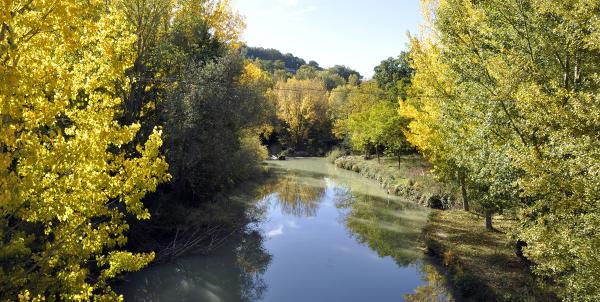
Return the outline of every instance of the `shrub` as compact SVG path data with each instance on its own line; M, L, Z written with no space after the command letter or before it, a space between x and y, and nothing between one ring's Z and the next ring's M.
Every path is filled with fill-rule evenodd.
M341 157L344 156L344 152L338 148L335 148L328 152L326 158L329 163L335 163L336 160Z

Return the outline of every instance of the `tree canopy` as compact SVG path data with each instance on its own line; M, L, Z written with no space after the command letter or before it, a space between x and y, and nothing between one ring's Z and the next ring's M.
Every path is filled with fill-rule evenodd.
M469 190L486 213L514 209L520 212L521 227L515 234L528 244L524 254L536 263L535 272L556 282L560 296L568 301L593 301L599 298L597 290L600 268L596 252L600 247L599 233L592 231L599 222L598 192L599 140L598 136L600 125L595 117L600 115L598 104L598 62L600 46L596 38L599 28L597 14L600 4L592 1L477 1L444 0L426 2L431 31L420 39L413 39L411 54L416 70L412 93L403 107L404 115L412 119L407 137L435 164L437 170L449 175L462 171L466 173Z
M0 150L0 239L0 286L2 299L21 300L86 300L113 301L119 298L107 284L110 279L123 272L139 270L153 259L153 253L133 254L123 249L127 232L126 214L145 220L150 216L141 201L146 192L154 191L159 183L168 180L167 163L159 152L162 142L160 128L154 128L146 140L137 144L131 153L122 148L132 141L140 127L138 123L120 124L116 120L122 100L116 87L127 87L130 83L124 73L135 59L132 47L135 36L122 10L113 2L95 1L62 1L56 2L30 1L26 6L3 6L0 22L2 28L0 36Z
M279 50L273 49L268 49L260 47L249 47L247 46L242 48L242 54L251 59L259 59L262 61L270 61L274 62L279 61L283 62L284 67L295 71L299 69L302 65L308 65L304 59L297 57L290 53L283 54Z

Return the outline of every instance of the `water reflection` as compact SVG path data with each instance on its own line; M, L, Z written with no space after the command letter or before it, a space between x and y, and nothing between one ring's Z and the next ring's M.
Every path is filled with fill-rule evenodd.
M432 265L426 264L421 267L422 274L426 277L427 284L416 288L413 294L404 294L404 300L408 302L448 302L455 301L450 293L448 292L446 284L446 278Z
M324 301L399 301L405 298L415 302L420 297L433 297L437 287L429 287L419 271L421 254L417 248L419 235L428 215L427 210L403 201L397 197L387 195L376 182L367 180L355 173L337 169L321 159L305 159L270 163L270 169L275 176L260 188L258 197L247 197L247 201L251 201L250 212L257 207L264 211L264 219L258 226L248 228L242 237L233 238L221 248L210 255L191 257L152 267L131 276L132 282L122 291L127 301L263 301L267 302ZM412 296L404 296L413 292L418 291Z
M150 267L139 273L128 276L135 282L116 287L124 296L126 301L226 301L243 302L258 301L262 299L268 286L262 277L273 257L264 247L263 243L264 239L261 233L255 230L249 230L237 238L237 240L232 240L210 255L190 257L178 259L166 265L161 265Z
M276 203L284 214L291 215L298 217L312 217L316 216L320 203L324 197L326 188L324 178L318 174L305 171L292 171L277 167L273 167L271 171L276 176L264 185L264 192L269 192L262 202L267 202Z
M346 225L358 242L368 245L373 250L381 257L391 256L399 266L406 266L412 264L421 257L421 253L416 248L419 244L419 239L421 227L426 219L427 214L415 205L390 198L386 199L367 195L342 197L338 207L348 207L350 211L345 218Z

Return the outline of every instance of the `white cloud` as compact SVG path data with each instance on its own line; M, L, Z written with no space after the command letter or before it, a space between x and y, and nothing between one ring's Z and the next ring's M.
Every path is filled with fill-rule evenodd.
M271 238L277 236L278 236L283 234L283 230L284 226L283 225L279 225L278 227L266 233L267 237Z
M334 248L344 253L351 253L353 252L351 248L346 246L340 245L335 245Z
M288 221L288 226L291 228L295 229L299 229L300 227L297 223L297 222L293 220L289 220L291 221Z

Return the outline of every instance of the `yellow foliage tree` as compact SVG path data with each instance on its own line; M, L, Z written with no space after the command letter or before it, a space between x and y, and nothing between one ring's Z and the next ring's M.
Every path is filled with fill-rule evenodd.
M113 301L119 299L106 282L120 273L140 269L153 259L153 254L134 254L120 249L126 242L126 214L143 220L150 217L140 200L149 191L154 191L158 183L167 180L167 164L158 153L162 143L160 131L156 129L143 146L139 145L133 153L121 152L122 147L131 141L139 128L137 124L121 125L116 121L121 103L116 90L128 85L125 72L135 58L132 49L135 38L122 13L109 1L100 0L24 1L8 1L0 2L0 128L0 300L97 301Z
M277 109L277 116L287 124L290 134L291 142L294 147L301 147L307 138L310 129L319 124L327 122L327 105L328 103L326 90L324 85L321 81L316 79L300 80L293 78L285 82L279 82L276 87Z
M381 89L377 87L377 83L373 81L362 82L359 86L353 85L346 85L337 87L330 92L329 97L329 113L330 117L334 122L333 132L336 137L342 139L349 136L348 124L350 115L357 113L366 111L373 106L385 98L385 94Z
M181 24L197 24L201 21L207 22L208 27L214 30L215 37L220 41L234 48L238 48L240 44L239 38L245 27L245 24L242 16L231 8L230 0L177 0L175 17Z
M448 167L446 174L465 172L470 195L475 203L486 215L486 227L491 228L491 213L510 209L518 213L520 227L515 229L516 237L525 242L524 255L535 263L533 271L551 282L559 297L566 301L598 301L600 280L600 238L597 227L600 222L600 173L600 118L600 105L598 94L600 86L600 43L598 39L600 2L585 0L561 1L535 0L498 0L476 1L454 0L423 0L429 27L423 40L414 40L411 53L417 72L413 85L414 90L405 104L404 115L413 118L407 137L439 167Z

